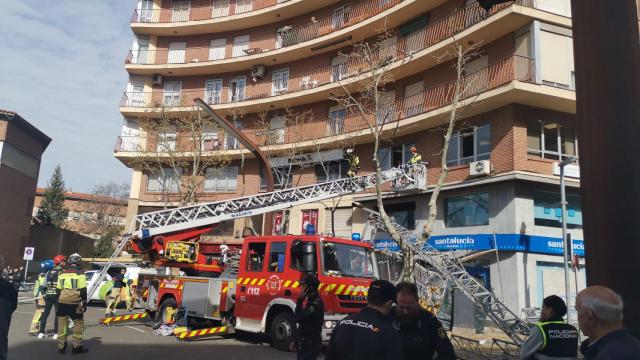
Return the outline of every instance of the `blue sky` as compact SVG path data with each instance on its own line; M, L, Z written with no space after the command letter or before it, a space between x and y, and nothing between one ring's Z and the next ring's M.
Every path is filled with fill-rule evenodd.
M3 1L0 15L0 108L17 112L53 139L44 155L40 171L39 186L45 186L57 163L61 165L67 187L77 191L90 191L93 185L110 181L129 182L131 172L113 157L113 147L122 127L122 117L118 110L118 105L128 79L124 66L124 59L131 45L133 36L129 26L129 19L136 5L136 0L10 0Z

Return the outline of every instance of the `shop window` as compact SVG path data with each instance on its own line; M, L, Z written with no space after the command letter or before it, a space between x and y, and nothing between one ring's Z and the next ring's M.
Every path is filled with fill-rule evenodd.
M486 160L490 158L491 145L490 124L486 124L481 126L476 126L462 129L453 133L449 143L449 147L447 155L447 166L453 166L467 164L471 162L482 160Z
M269 268L268 271L273 272L284 272L284 266L286 250L286 242L275 242L271 243L270 252Z
M263 271L264 265L264 261L266 249L266 243L250 243L248 247L248 253L246 269L248 271L257 271L255 272Z
M534 209L534 222L536 226L562 227L562 212L559 193L540 191L533 191ZM581 200L578 195L567 195L567 224L569 228L582 228L582 223Z
M486 193L480 193L464 195L465 196L452 197L445 199L445 227L461 227L468 226L489 225L489 194L485 192Z

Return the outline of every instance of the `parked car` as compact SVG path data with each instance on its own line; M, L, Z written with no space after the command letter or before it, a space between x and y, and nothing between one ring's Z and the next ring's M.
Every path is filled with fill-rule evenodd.
M112 278L109 274L105 274L105 276L100 283L98 290L94 292L89 300L89 303L93 301L105 301L106 294L108 294L112 286ZM97 275L99 272L99 270L88 270L90 271L85 271L85 273L87 284L87 289L91 288L97 279Z

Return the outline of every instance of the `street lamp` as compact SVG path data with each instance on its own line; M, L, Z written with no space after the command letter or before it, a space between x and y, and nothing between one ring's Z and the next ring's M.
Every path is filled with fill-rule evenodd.
M566 304L569 309L569 295L570 291L569 276L569 253L571 250L571 244L567 244L567 224L566 215L567 205L565 189L565 167L578 160L576 156L571 156L562 161L558 164L560 172L561 202L562 238L563 244L564 266L565 294ZM567 322L570 322L570 311L567 311Z

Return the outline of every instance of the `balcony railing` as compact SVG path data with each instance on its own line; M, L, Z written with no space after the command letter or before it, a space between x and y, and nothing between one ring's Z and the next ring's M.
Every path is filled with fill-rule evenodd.
M171 8L153 9L135 9L131 18L131 23L176 23L190 21L199 21L222 18L242 14L246 14L288 2L290 0L212 0L210 5L206 6L190 7L187 9L175 9Z
M154 91L150 92L125 92L121 102L122 107L131 107L188 106L193 105L192 98L201 97L211 105L235 103L275 97L311 89L351 78L362 74L363 68L363 63L355 59L340 64L322 67L314 70L280 78L276 81L272 80L262 80L249 86L236 87L232 89L227 88L208 91L204 89L175 92ZM486 13L476 2L471 5L465 7L419 31L409 37L403 38L376 51L377 62L392 62L410 60L413 54L441 42L479 22L486 18ZM503 4L493 9L489 15L494 14L510 4ZM516 3L526 6L530 6L532 0L517 0Z
M130 135L119 136L114 147L114 152L155 153L172 153L177 154L198 151L206 152L224 150L234 150L243 148L239 141L233 137L222 134L206 134L195 140L189 136L180 136L176 135L170 136L152 136L146 135L142 136Z
M205 47L191 47L179 50L160 49L154 50L130 50L125 60L125 64L149 65L172 64L201 63L264 53L306 42L359 23L399 4L403 0L390 0L386 1L374 0L367 0L354 5L340 13L313 20L307 25L284 29L278 33L274 30L272 34L256 37L250 37L250 43L234 46L231 52L226 51L226 44L224 51L215 48Z
M241 131L260 146L286 144L319 139L368 129L371 126L381 125L392 129L396 122L432 111L450 104L455 92L455 81L450 81L433 86L417 94L397 100L383 106L383 110L378 112L377 116L370 116L366 118L345 112L343 116L336 116L322 120L273 129L245 129ZM510 56L464 77L461 83L461 87L465 91L460 95L462 100L469 99L513 81L532 82L535 78L534 74L535 68L534 60L518 56ZM116 152L123 151L132 151L143 152L137 149L142 148L139 144L145 144L144 149L158 150L154 141L142 140L138 137L120 137L116 146ZM210 147L206 149L215 150L219 149ZM179 150L181 145L175 145Z

